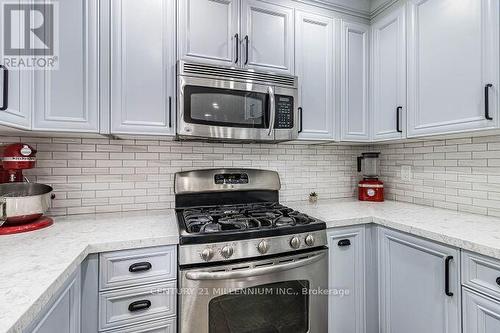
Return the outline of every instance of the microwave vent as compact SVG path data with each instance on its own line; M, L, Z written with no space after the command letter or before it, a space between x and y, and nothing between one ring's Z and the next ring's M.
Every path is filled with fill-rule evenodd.
M184 62L180 62L180 69L179 71L180 75L195 76L199 76L213 78L226 79L247 82L257 82L259 83L276 85L293 88L297 88L297 78L293 76L262 72L232 67L226 67L204 64Z

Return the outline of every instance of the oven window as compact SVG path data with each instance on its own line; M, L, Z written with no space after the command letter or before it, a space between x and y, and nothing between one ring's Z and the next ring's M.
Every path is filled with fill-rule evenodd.
M209 333L306 333L309 328L309 295L303 290L309 290L309 282L305 280L289 281L258 286L244 289L212 299L209 304Z
M185 86L184 91L185 99L184 104L185 116L185 120L189 123L219 126L235 127L254 128L268 128L267 112L268 100L268 94L262 93L205 87L191 86Z

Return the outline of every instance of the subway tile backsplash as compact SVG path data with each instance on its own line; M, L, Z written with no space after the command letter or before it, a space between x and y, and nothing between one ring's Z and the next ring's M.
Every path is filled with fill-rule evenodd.
M446 140L432 140L420 142L378 145L373 148L381 152L381 166L383 179L386 187L386 195L388 199L467 212L496 216L500 216L500 136L481 137ZM401 166L411 166L413 173L412 181L401 181Z
M26 172L31 181L49 184L54 187L56 196L50 214L55 215L65 215L101 212L114 212L149 209L161 209L174 207L173 183L175 172L183 170L225 167L262 168L279 171L282 182L281 200L307 200L309 192L316 191L321 199L352 197L355 192L357 177L355 166L356 156L362 151L362 147L340 146L276 144L224 144L193 142L179 142L157 138L116 140L112 139L0 137L0 143L24 142L34 146L38 151L37 168Z
M387 199L500 217L500 136L483 137L443 140L433 140L405 143L380 144L372 146L271 144L225 144L194 142L179 142L157 138L116 139L0 137L0 143L25 142L36 147L38 154L37 168L26 172L31 181L49 184L54 187L56 195L50 214L56 215L172 208L174 204L173 181L175 172L184 170L225 167L261 168L279 171L282 181L281 200L307 200L309 192L316 191L322 199L355 197L358 178L356 170L356 158L360 153L373 150L381 152L381 167ZM412 181L401 181L401 166L412 166Z

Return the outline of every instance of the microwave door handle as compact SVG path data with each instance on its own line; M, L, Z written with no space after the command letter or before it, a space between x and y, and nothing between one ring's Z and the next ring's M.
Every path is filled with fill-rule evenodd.
M241 270L222 272L186 272L185 279L192 280L224 280L242 278L248 278L256 276L261 276L298 268L306 266L316 262L324 258L327 252L323 252L316 254L304 259L295 260L290 262L282 263L256 268Z
M274 128L275 120L275 96L273 87L268 87L269 100L270 112L270 122L269 127L268 136L271 136L272 133Z

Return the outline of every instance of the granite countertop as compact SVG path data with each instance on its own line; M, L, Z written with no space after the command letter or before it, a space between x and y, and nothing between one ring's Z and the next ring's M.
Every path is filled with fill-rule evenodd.
M178 244L178 232L176 218L173 210L165 211L135 212L115 214L102 214L56 218L56 223L49 228L29 233L0 237L0 253L2 253L2 270L0 274L0 332L19 332L33 320L88 254L108 251L164 245ZM491 217L395 202L375 203L359 202L352 199L323 201L313 204L306 202L285 202L284 204L326 222L328 228L374 223L450 245L500 259L500 218Z
M44 229L16 235L0 236L0 248L2 268L0 275L0 332L21 332L34 319L73 272L89 254L101 252L136 248L178 244L178 230L174 209L164 211L136 212L57 217L53 226Z
M313 204L302 202L291 202L285 203L290 207L327 222L327 228L373 223L463 249L500 259L500 218L479 215L392 201L377 203L361 202L350 199L348 200L338 200L324 201Z

